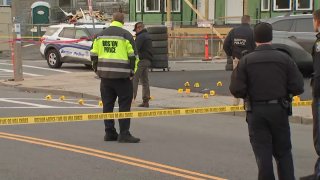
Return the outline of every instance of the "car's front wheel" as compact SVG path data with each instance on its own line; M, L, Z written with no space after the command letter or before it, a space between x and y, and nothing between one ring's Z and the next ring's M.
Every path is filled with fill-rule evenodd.
M60 59L60 55L58 51L55 49L51 49L47 52L46 56L47 62L49 67L52 68L60 68L62 65L62 63Z

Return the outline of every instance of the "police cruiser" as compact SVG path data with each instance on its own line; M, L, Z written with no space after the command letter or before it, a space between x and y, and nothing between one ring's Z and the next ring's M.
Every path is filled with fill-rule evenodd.
M47 63L50 68L60 68L63 63L74 63L83 64L88 67L91 67L90 52L92 41L95 35L101 31L107 26L104 24L61 24L49 26L45 34L42 36L41 41L40 51L42 56L47 60Z

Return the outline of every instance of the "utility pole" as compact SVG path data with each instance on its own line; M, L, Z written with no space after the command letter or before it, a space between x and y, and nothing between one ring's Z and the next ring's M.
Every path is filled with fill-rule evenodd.
M19 2L19 0L12 0L11 10L12 12L12 21L13 27L14 29L12 38L13 42L12 44L13 46L13 51L12 56L13 62L14 81L22 81L23 79L22 61L21 54L21 24L17 22L18 10L17 6Z

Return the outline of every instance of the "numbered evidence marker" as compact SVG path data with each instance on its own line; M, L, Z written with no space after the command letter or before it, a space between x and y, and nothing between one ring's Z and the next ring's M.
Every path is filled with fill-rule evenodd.
M52 96L50 95L48 95L44 98L49 101L52 100Z
M81 105L84 105L84 101L85 100L81 99L77 102Z
M298 96L294 96L293 98L293 102L297 103L301 101L300 97Z
M195 88L199 88L200 87L200 83L196 82L194 85Z

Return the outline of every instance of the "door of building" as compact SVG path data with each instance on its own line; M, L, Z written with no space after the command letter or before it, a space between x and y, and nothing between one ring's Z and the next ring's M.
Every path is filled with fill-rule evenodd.
M226 14L225 13L226 19L226 24L240 24L241 22L241 17L243 16L244 2L243 0L225 0Z

